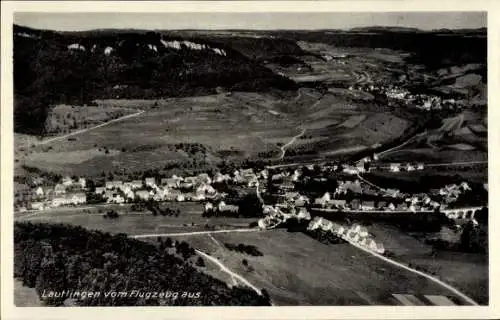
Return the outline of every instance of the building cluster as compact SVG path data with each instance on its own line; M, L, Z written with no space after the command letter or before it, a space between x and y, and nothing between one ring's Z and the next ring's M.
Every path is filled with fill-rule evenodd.
M396 101L407 106L412 106L422 110L426 110L455 109L459 109L465 107L465 101L453 99L444 99L436 95L424 94L413 94L407 89L398 85L390 84L385 85L383 84L357 84L349 87L349 90L355 90L378 94L385 96L391 101Z
M147 177L142 180L123 181L119 180L106 180L102 186L97 186L93 192L93 196L101 197L102 202L119 204L150 200L157 201L209 201L214 202L224 198L227 194L218 192L212 184L219 183L226 183L254 188L258 185L258 178L267 179L268 175L267 169L256 173L251 167L250 169L237 169L231 174L225 174L218 172L212 176L206 173L185 177L174 175L168 178L157 179L153 177ZM74 178L66 177L52 188L39 186L33 189L29 208L35 210L43 210L47 208L71 205L78 205L87 203L88 191L85 178ZM229 206L225 210L233 210ZM22 207L22 211L27 209Z
M37 210L43 210L47 208L54 207L85 204L87 202L86 189L86 178L78 178L64 177L60 182L53 187L37 186L32 190L31 200L29 204L30 209ZM26 210L26 208L22 208L22 210Z
M321 217L316 217L308 224L307 230L311 231L316 230L321 230L332 233L333 235L351 243L355 243L379 254L384 254L385 250L384 245L380 242L376 242L373 237L368 231L366 227L361 226L357 224L353 224L352 226L344 226L333 222Z

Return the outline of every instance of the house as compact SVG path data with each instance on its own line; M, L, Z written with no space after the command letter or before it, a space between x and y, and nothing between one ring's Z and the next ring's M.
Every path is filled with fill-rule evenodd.
M295 206L300 207L304 206L309 203L309 198L307 196L301 195L299 197L295 199L294 204Z
M271 180L274 181L279 181L281 180L286 176L282 173L278 173L280 174L274 174L271 176Z
M238 212L239 210L238 206L234 205L228 205L223 201L222 201L218 204L217 208L219 212Z
M329 204L336 207L337 208L342 209L346 207L346 200L336 199L332 199L334 200L331 200L327 203Z
M398 197L400 193L400 191L396 189L385 189L386 194L394 198Z
M107 203L114 203L121 204L125 202L125 198L121 195L117 193L114 193L113 196L107 199Z
M86 195L84 192L77 192L79 193L75 193L71 195L70 194L71 200L71 204L77 205L78 204L83 204L87 202Z
M390 171L393 172L400 172L400 164L398 163L391 163L390 166Z
M80 177L78 181L79 186L83 189L87 188L86 187L86 179L82 177Z
M358 199L353 199L349 204L352 210L359 210L361 207L361 201Z
M248 168L250 169L240 169L239 171L239 175L241 175L243 177L251 176L255 176L254 172L252 168Z
M407 164L406 169L407 172L415 171L415 167L413 165L409 164Z
M344 167L342 171L347 174L353 175L358 174L358 169L356 167L350 166L344 166Z
M30 205L32 210L44 210L45 206L43 202L32 202Z
M106 191L105 187L96 187L95 190L95 194L102 194L100 195L104 194L105 190Z
M34 193L35 196L39 197L43 197L44 195L44 191L42 187L39 187L35 188L33 193Z
M67 176L62 179L62 184L65 186L71 186L73 183L73 181L71 177Z
M203 194L195 194L190 197L191 201L202 201L206 199L205 195Z
M134 180L129 183L130 188L133 190L141 188L143 184L141 180Z
M214 207L212 203L210 202L206 202L204 206L204 211L207 212L212 212L214 209Z
M402 202L404 203L400 203L397 205L395 210L400 211L407 211L408 209L408 205L407 207L406 203Z
M135 193L135 197L139 199L145 200L149 200L151 195L150 195L149 191L145 190L137 190Z
M423 170L424 168L424 164L423 163L419 163L419 165L418 163L416 169L419 170Z
M171 177L173 178L162 179L162 185L166 186L169 188L178 188L180 185L180 183L182 180L178 178L175 178Z
M217 172L214 177L213 181L217 183L219 183L227 181L231 179L231 177L227 174L223 174L219 172Z
M387 207L387 202L385 201L378 201L376 205L376 208L379 209L383 210L384 209Z
M176 200L176 201L181 202L185 201L186 199L185 195L181 193L177 195Z
M155 178L153 177L149 177L145 178L145 185L148 186L152 187L156 185Z
M211 184L212 183L212 179L210 177L207 173L202 173L198 175L198 181L201 183L207 184Z
M55 188L54 189L54 194L57 195L61 195L66 193L66 186L62 184L56 184Z
M309 220L311 219L311 215L310 214L304 207L300 208L298 213L297 214L297 218L300 219Z
M387 207L387 210L394 211L396 209L395 205L391 202Z
M323 207L330 201L331 201L331 196L329 192L327 192L320 198L316 198L315 200L315 204L319 205Z
M291 178L291 180L295 182L298 181L301 175L301 172L299 170L295 170Z
M118 180L113 180L115 181L106 181L105 184L106 189L120 188L123 184L123 182Z

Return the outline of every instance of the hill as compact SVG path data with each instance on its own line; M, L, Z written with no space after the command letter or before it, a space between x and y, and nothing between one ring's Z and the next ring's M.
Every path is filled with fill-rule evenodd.
M156 32L133 31L127 32L117 32L106 30L81 33L61 33L43 30L38 30L14 25L14 80L15 102L15 132L42 134L44 129L43 124L50 106L56 104L72 104L81 105L90 103L94 99L118 98L125 99L139 99L199 95L213 93L220 87L231 90L248 91L293 90L297 87L294 82L277 74L223 42L197 38L167 35Z

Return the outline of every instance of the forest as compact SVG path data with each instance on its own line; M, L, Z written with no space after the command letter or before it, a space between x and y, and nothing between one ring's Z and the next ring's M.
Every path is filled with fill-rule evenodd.
M81 227L58 224L16 222L14 228L14 276L22 279L23 285L35 288L40 297L44 291L60 291L64 290L104 292L112 290L119 291L163 292L168 290L174 292L202 292L197 299L166 299L130 296L121 298L106 298L102 295L88 299L77 299L74 303L80 306L153 306L163 305L228 306L252 306L271 305L267 295L259 295L248 288L236 287L230 288L223 282L196 270L194 266L168 252L164 245L156 245L129 238L124 234L111 234L98 231L89 231ZM54 297L43 300L45 304L57 306L64 304L63 299Z
M244 91L295 90L297 85L291 80L276 74L256 61L249 58L225 44L207 40L166 36L156 32L141 33L132 31L125 33L96 32L85 34L68 34L49 31L41 31L14 25L14 128L16 132L44 135L44 124L51 106L57 104L86 105L97 99L115 98L126 99L145 99L212 94L217 92L217 88ZM178 48L169 47L164 43L176 41L182 43L186 40L204 47L200 49L195 49L183 44ZM224 49L225 55L219 54L210 48Z

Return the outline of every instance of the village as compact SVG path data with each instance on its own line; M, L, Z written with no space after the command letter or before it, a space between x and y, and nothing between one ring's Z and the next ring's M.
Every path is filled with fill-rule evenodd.
M30 200L26 205L18 205L16 210L23 212L30 210L44 210L66 206L75 206L104 203L117 204L144 202L199 202L204 204L204 212L238 213L239 209L235 200L228 196L227 191L232 188L240 188L247 193L255 191L262 206L262 213L270 215L273 219L279 216L296 215L308 215L310 210L321 212L362 212L374 214L392 212L438 212L448 208L464 193L472 191L468 183L452 184L425 192L409 194L394 188L382 188L371 183L362 177L363 173L370 171L370 158L366 157L355 165L345 164L333 164L311 165L295 169L283 168L270 170L266 168L260 170L251 168L237 169L230 173L217 172L211 176L206 173L185 177L174 175L166 178L146 177L142 180L123 181L119 180L107 180L100 186L89 186L85 177L65 177L53 187L35 179L36 184L31 191ZM391 163L388 167L391 172L401 172L411 170L424 170L424 164L409 164L405 166ZM322 190L310 190L310 184L323 184ZM265 204L263 194L267 200L270 204ZM458 220L461 217L450 215Z
M407 89L400 85L394 84L389 84L385 85L379 84L355 84L347 89L351 91L361 91L384 96L391 102L396 102L404 105L408 107L414 107L426 111L446 109L451 110L459 110L466 107L466 100L450 98L443 98L437 95L425 94L413 94Z

